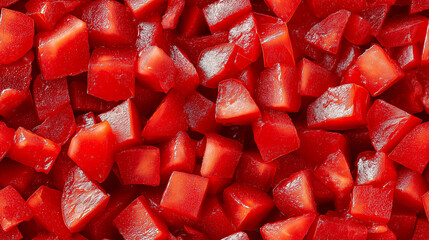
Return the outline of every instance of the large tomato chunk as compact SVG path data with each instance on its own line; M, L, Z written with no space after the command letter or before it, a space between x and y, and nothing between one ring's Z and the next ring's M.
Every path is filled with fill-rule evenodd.
M3 230L7 232L19 224L24 221L29 221L32 217L32 212L25 202L25 201L19 193L19 192L9 185L0 191L0 223Z
M393 193L392 189L386 188L375 188L369 185L364 186L355 186L353 190L351 202L350 207L350 212L352 216L358 219L365 221L371 221L375 222L386 223L389 221L392 209L393 203Z

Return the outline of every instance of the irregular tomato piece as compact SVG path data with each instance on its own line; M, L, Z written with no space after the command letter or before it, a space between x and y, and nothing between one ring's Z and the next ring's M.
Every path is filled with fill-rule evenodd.
M347 75L343 78L343 83L355 83L364 86L371 94L373 96L379 95L404 76L404 72L402 70L394 60L390 58L388 54L379 46L377 44L373 44L370 48L363 53L356 61L355 65L349 68Z
M341 9L345 9L350 11L353 12L358 12L363 10L367 7L366 0L359 0L355 1L345 0L347 1L341 0L311 0L307 2L306 2L308 7L312 10L313 10L314 14L319 18L325 17L332 13L333 13Z
M298 64L299 80L300 78L298 89L300 95L303 96L318 97L324 93L329 87L334 87L339 84L339 80L337 76L336 76L328 70L309 60L305 58Z
M345 29L344 32L344 36L350 43L358 45L364 45L368 43L372 40L372 25L365 19L359 15L355 14L352 14L349 19Z
M128 45L136 43L137 31L133 15L127 7L118 2L110 0L99 0L92 2L83 9L82 20L85 21L88 26L89 38L92 46L106 46L111 47L121 45Z
M135 49L125 48L120 49L98 48L92 52L89 64L88 75L88 94L89 94L107 101L115 101L124 100L135 96L135 69L136 53Z
M109 200L109 196L79 168L75 167L69 174L69 178L65 185L61 199L62 216L67 227L71 232L78 232L82 230L88 222L98 214L104 210Z
M386 223L389 221L392 209L393 201L393 191L390 189L375 188L369 185L364 186L355 186L353 189L352 197L350 205L350 212L352 216L358 219L365 221L370 221L375 222Z
M342 198L349 194L353 187L353 180L347 160L343 153L341 151L337 151L337 152L329 155L324 163L316 168L314 172L314 176L324 184L332 191L335 193L337 198Z
M242 125L250 123L259 118L261 114L259 109L255 102L242 81L234 79L228 79L230 80L225 80L219 83L218 90L218 95L216 103L216 121L224 125Z
M211 134L206 134L206 145L202 162L201 172L201 176L208 177L232 178L242 153L242 145L237 141L232 139L226 138L214 133L209 133Z
M48 81L44 80L40 74L34 80L32 89L33 97L37 113L40 120L43 120L58 113L58 111L68 104L70 100L68 93L68 89L67 82L66 78L62 78Z
M274 202L276 206L285 216L290 217L298 216L309 213L315 213L317 212L312 189L310 176L311 172L307 170L296 172L296 173L280 182L273 190L273 196Z
M288 65L295 65L294 54L288 28L286 24L282 22L266 23L261 23L258 19L258 31L263 55L264 65L266 67L271 67L277 63Z
M262 117L252 124L254 139L264 161L265 162L269 162L298 149L300 145L300 141L295 127L290 118L286 113L273 111L274 110L267 110L262 112Z
M358 240L363 239L367 239L368 232L366 227L352 220L331 216L327 216L321 215L315 222L315 228L311 234L313 235L311 239L316 240L331 239L329 238L339 239Z
M362 53L362 52L358 46L344 42L342 49L340 49L337 65L335 70L334 71L338 77L343 77L348 68L354 64L357 59Z
M2 8L1 11L0 26L0 30L2 33L0 36L0 64L9 64L16 61L22 57L31 49L33 45L34 29L34 22L32 18L24 14L10 9Z
M332 130L341 130L350 129L365 125L367 112L370 106L370 97L367 90L355 84L344 84L334 88L330 88L308 107L307 116L307 123L309 128L322 128Z
M128 149L121 151L116 154L116 162L119 168L120 175L122 180L123 184L127 185L130 184L141 184L153 186L158 186L160 182L160 152L158 148L151 146L141 146Z
M423 11L429 9L429 3L423 0L411 0L410 11L411 14Z
M180 130L177 135L167 142L166 142L160 146L161 162L160 166L161 182L163 183L167 183L173 171L177 171L189 173L193 172L196 162L195 150L195 146L190 138L186 132Z
M67 13L66 8L64 3L59 1L36 0L33 0L26 2L25 7L27 11L27 15L33 18L35 24L36 30L41 31L46 31L53 30L57 22Z
M394 161L412 170L422 173L429 161L429 145L427 144L427 140L429 136L429 123L424 123L417 126L408 133L399 143L392 151L388 156ZM414 156L411 159L410 156Z
M376 100L368 112L367 119L368 117L368 128L371 140L374 147L377 151L390 152L402 139L407 133L422 122L422 120L382 100Z
M285 239L283 240L291 239L289 240L296 239L303 239L307 233L316 217L316 214L312 213L308 213L310 214L305 214L301 216L295 217L280 221L272 223L268 223L264 225L261 229L261 234L265 240L270 240Z
M71 140L68 152L68 156L92 178L99 182L103 182L109 174L114 162L114 151L116 139L111 127L107 121L103 121L101 123L81 129Z
M52 180L54 186L58 189L63 189L66 181L67 181L69 173L76 165L67 155L67 150L64 146L61 151L56 160L49 174Z
M417 218L415 213L411 212L397 212L393 211L390 220L388 224L389 229L391 229L395 234L398 240L399 239L411 239L413 234L415 225Z
M80 129L95 125L96 123L96 121L95 116L93 112L87 112L87 113L80 115L76 117L76 131L77 133Z
M9 185L0 191L0 222L2 229L6 232L12 229L22 222L25 221L29 221L32 217L33 213L28 207L19 192Z
M235 22L241 17L252 10L252 6L249 0L242 0L238 1L228 0L219 0L212 3L203 8L203 13L206 21L210 29L211 33L213 33L221 31L226 30Z
M190 128L195 131L199 132L203 134L211 132L215 132L220 126L216 123L215 116L215 104L206 98L198 92L195 92L189 96L186 101L184 108L185 115Z
M138 113L136 107L132 101L129 99L107 112L98 115L97 119L101 121L107 121L112 129L113 133L116 138L116 143L119 148L124 148L133 146L138 145L141 141L140 136L141 130L141 126Z
M266 2L267 4L277 16L283 20L283 21L288 22L292 17L301 2L302 1L296 0L279 1L277 0L267 0Z
M423 42L425 38L428 23L427 18L419 15L399 15L386 20L382 28L377 36L376 35L377 39L383 47L396 47L414 44L418 42Z
M183 51L174 45L170 47L170 56L174 63L175 68L181 71L177 71L175 84L174 87L176 89L180 92L185 96L189 95L197 88L200 83L199 77L197 72L195 68Z
M402 206L411 210L419 211L423 210L423 205L421 196L427 191L429 190L429 187L422 175L416 172L404 167L399 167L397 171L397 177L395 190L394 195L394 199L395 203L399 203Z
M196 6L185 6L178 24L178 28L180 32L183 36L188 37L199 35L203 35L204 33L209 32L209 30L203 14L202 9Z
M235 233L231 235L221 239L222 240L249 240L249 239L248 235L244 232L238 232L236 233Z
M175 29L179 21L179 19L185 7L185 0L169 0L168 2L167 9L162 18L162 22L161 23L164 29Z
M18 227L13 227L15 228L12 228L8 231L6 232L0 229L0 237L1 239L16 240L23 239L23 237Z
M382 152L377 152L367 151L359 154L358 159L356 163L357 168L357 172L356 185L371 185L375 187L380 187L384 186L388 183L396 180L396 172L395 167L392 161L388 158L386 154Z
M165 1L163 0L149 0L145 1L137 0L125 0L125 4L130 8L136 19L140 19L152 12L156 12L158 8L162 6Z
M15 131L14 142L7 155L12 159L23 164L33 168L38 172L43 172L47 174L50 170L61 149L60 146L48 139L39 136L21 127L20 127Z
M169 209L178 213L194 219L197 219L201 209L201 207L205 198L208 184L208 179L200 176L187 173L179 172L174 171L170 178L161 200L160 206Z
M8 128L6 124L4 122L0 122L0 161L4 158L6 154L12 146L12 145L14 141L14 137L15 133L14 129L10 128Z
M337 12L330 15L320 22L312 27L306 35L305 40L317 47L329 53L337 54L343 34L350 16L352 16L350 12L346 10L341 10Z
M158 107L155 112L150 118L142 131L142 136L145 140L150 141L161 141L174 136L180 131L187 130L187 125L185 116L184 111L184 107L185 101L182 95L175 91L170 91L166 96Z
M62 217L61 208L61 192L57 190L44 186L42 186L34 192L27 201L27 204L34 214L35 221L48 231L53 233L58 236L64 238L68 238L72 235L68 228L65 225Z
M153 46L157 46L164 49L165 41L165 35L161 24L159 16L157 16L138 22L137 31L137 39L135 43L135 46L139 52L140 51L149 47Z
M246 184L256 188L258 188L266 192L269 190L270 186L275 174L277 167L277 162L264 163L260 154L256 151L245 151L242 155L236 170L236 174L235 176L236 182Z
M413 44L415 45L411 45L400 47L398 48L395 54L395 59L399 65L404 71L409 70L415 68L419 66L421 61L420 56L420 50L418 44Z
M423 240L428 238L429 236L429 223L427 219L426 219L421 218L417 219L415 228L412 240Z
M373 6L367 8L358 14L369 23L371 24L371 28L373 36L377 36L380 31L382 28L388 13L390 9L390 5L394 5L392 4L387 4L381 3L383 4L377 4Z
M63 19L59 21L54 30L41 33L38 37L37 50L38 48L38 61L41 73L45 80L51 80L68 76L72 76L87 71L90 56L89 49L87 26L82 20L70 15L66 15Z
M241 184L235 183L234 184L225 189L223 193L223 206L228 217L237 230L255 230L259 225L268 215L274 207L272 198L266 193L256 188Z
M28 91L31 81L32 63L34 59L34 53L30 50L24 57L10 64L0 64L0 115L4 116L8 115L16 108L25 101L28 96Z
M173 60L160 48L156 46L152 46L139 52L136 69L136 76L141 84L148 86L155 91L163 92L167 93L175 84L176 73L176 69Z
M56 114L45 119L42 124L38 125L34 130L34 133L44 138L49 139L61 146L65 144L71 137L74 132L75 132L76 126L75 120L72 108L71 108L70 104L67 104L56 113Z
M256 19L253 14L249 14L242 19L238 21L230 28L228 38L229 42L234 43L239 47L239 53L253 62L257 60L261 53L261 49L260 45Z

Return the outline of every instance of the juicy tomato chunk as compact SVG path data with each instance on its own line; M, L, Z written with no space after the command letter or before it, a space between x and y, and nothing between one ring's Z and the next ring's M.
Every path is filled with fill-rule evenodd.
M244 232L239 232L235 233L231 235L224 238L221 239L223 240L249 240L249 239L248 235Z
M298 89L300 95L303 96L318 97L324 93L329 87L334 87L338 85L339 81L338 77L328 70L309 60L304 57L298 65L299 79L300 79Z
M329 216L321 215L315 222L315 228L311 234L313 240L320 240L332 238L339 239L347 239L352 240L367 239L368 232L365 226L356 222L352 220L341 218L333 216Z
M71 232L80 232L92 218L104 210L110 197L78 167L74 167L69 174L69 178L64 187L61 199L61 206L64 223Z
M1 190L0 191L0 204L1 202L0 211L0 224L2 228L5 232L9 231L15 227L19 224L24 221L29 221L32 217L33 213L32 212L25 202L25 201L18 191L13 188L13 187L9 185Z
M125 4L130 8L136 19L141 19L152 12L157 12L160 6L161 7L162 6L165 1L166 0L147 0L143 1L139 0L125 0Z
M111 127L107 121L103 121L101 123L81 129L71 140L68 152L68 156L92 178L99 182L103 182L109 174L114 162L114 151L116 139Z
M244 15L252 10L252 6L249 0L241 0L237 1L231 0L219 0L212 3L203 8L203 13L206 21L210 29L211 33L220 32L218 31L226 30L237 20Z
M301 216L295 217L280 221L272 223L268 223L264 225L261 229L261 233L264 239L268 240L285 239L292 239L294 238L299 239L303 239L307 233L316 217L316 214L312 213L308 213L310 214L305 214Z
M211 101L198 92L196 91L186 98L186 102L184 106L184 112L190 129L203 134L217 131L220 127L220 125L216 123L215 117L216 109L216 105Z
M399 167L397 170L397 177L394 195L394 202L398 205L402 206L406 209L417 211L421 211L424 209L422 200L421 196L429 190L429 186L426 182L423 176L418 173L417 172L404 167Z
M349 19L346 27L344 32L344 36L350 43L358 45L364 45L368 43L372 40L372 26L369 22L359 15L357 14L352 14Z
M234 43L239 47L239 51L242 55L248 59L253 62L257 60L261 54L261 50L256 20L253 14L249 14L243 18L236 23L230 28L228 38L229 42Z
M390 160L384 152L378 152L366 151L359 154L356 164L357 168L357 172L356 185L371 185L375 187L382 187L396 180L396 172L395 167L391 159Z
M56 2L44 0L32 0L25 3L25 7L27 11L27 15L31 17L34 21L35 26L37 31L46 31L53 30L56 23L67 13L66 9L65 4L60 1Z
M161 23L164 29L175 29L179 21L179 19L185 7L185 0L168 0L167 10L166 11L162 18L162 22Z
M197 88L200 83L200 80L196 69L187 56L180 48L174 45L170 47L170 56L174 63L175 68L181 71L177 71L175 84L174 88L180 92L185 96L189 95Z

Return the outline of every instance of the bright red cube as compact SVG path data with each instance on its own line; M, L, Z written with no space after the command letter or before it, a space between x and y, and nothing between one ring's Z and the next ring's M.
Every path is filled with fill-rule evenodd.
M295 217L280 221L272 223L268 223L264 225L261 229L261 233L264 240L291 239L289 240L296 239L304 239L312 224L316 217L316 214L312 213L308 213L310 214L305 214L301 216Z
M337 86L339 84L339 80L337 76L336 76L328 70L313 62L305 58L298 64L299 80L300 78L298 89L300 95L303 96L318 97L324 93L328 88Z
M252 13L244 17L236 23L230 28L228 38L229 42L234 43L239 47L239 53L253 62L257 60L261 54L261 49L257 27L257 23L255 18Z
M310 233L310 239L317 240L323 240L332 238L337 239L343 239L354 240L367 239L367 235L368 233L367 228L363 225L356 222L352 220L330 216L320 215L315 222L315 226L313 232Z
M422 195L426 193L429 189L429 186L422 175L414 171L404 167L399 167L397 170L397 176L395 189L394 194L394 200L397 205L402 206L406 209L417 211L422 211L423 209Z
M388 158L384 152L377 152L368 151L362 152L358 155L357 163L356 161L357 170L356 185L371 185L375 187L382 187L389 183L393 183L396 179L396 173L395 166L392 160Z
M184 106L184 110L189 128L195 131L203 134L217 131L220 127L220 125L216 123L215 117L216 109L216 105L211 101L198 92L196 91L186 98L186 102Z
M13 187L9 185L1 190L0 191L0 224L3 230L7 232L15 227L19 224L24 221L29 221L32 217L33 214L31 210L27 205L25 201L18 191L13 188Z
M232 0L219 0L212 3L203 8L203 13L206 21L210 29L211 33L219 32L220 31L225 30L241 17L252 10L252 6L249 0L238 0L240 1Z
M382 223L386 223L389 221L392 209L393 203L393 193L392 189L386 188L376 188L369 185L363 186L355 186L353 190L351 202L350 207L350 214L354 217L363 221L369 221Z
M170 56L174 63L175 68L181 70L176 72L176 79L175 83L174 88L180 92L185 96L187 96L194 92L199 85L200 84L200 80L196 69L187 56L181 49L176 46L170 46Z
M64 3L59 1L39 0L32 0L25 3L25 7L27 11L27 15L33 18L35 26L38 31L49 31L54 29L55 25L66 13L66 8Z

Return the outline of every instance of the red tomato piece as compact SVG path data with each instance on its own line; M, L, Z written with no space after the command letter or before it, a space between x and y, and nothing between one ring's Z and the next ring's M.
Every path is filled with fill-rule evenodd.
M395 167L392 161L388 158L386 154L382 152L377 152L367 151L359 154L356 164L357 170L356 185L371 185L375 187L382 187L389 183L395 182L396 178L396 172Z
M324 93L329 87L334 87L339 84L339 80L337 76L332 73L328 70L309 60L305 58L303 58L298 65L299 79L300 79L298 89L300 95L303 96L318 97Z
M396 47L414 44L418 42L423 42L425 38L428 22L427 18L419 15L399 15L386 20L382 28L377 36L376 35L377 39L383 47Z
M19 0L2 0L0 3L0 8L8 7L9 6L17 2Z
M162 22L161 23L164 29L175 29L179 21L179 19L185 7L185 0L168 0L168 2L167 9L162 18Z
M208 179L200 176L187 173L179 172L174 171L170 178L161 200L160 206L169 209L178 213L194 219L197 219L201 209L201 207L206 196L206 192L208 184Z
M344 36L350 43L358 45L364 45L369 43L372 39L372 24L358 14L352 14L349 19L345 29L344 32Z
M425 39L423 45L422 53L421 58L421 64L425 66L429 65L429 24L426 32Z
M388 226L391 231L395 233L397 239L411 239L413 234L415 225L417 218L415 213L411 212L397 212L393 211L391 215L390 222L389 220Z
M155 91L163 92L167 93L175 84L176 73L176 69L173 60L160 48L156 46L152 46L139 52L136 69L136 76L140 82L142 84L151 88Z
M212 3L203 8L203 13L206 21L210 29L211 33L227 30L230 26L240 18L252 10L252 6L249 0L242 0L238 1L228 0L219 0Z
M345 83L354 83L362 85L370 92L372 96L376 96L382 93L400 79L404 77L404 73L397 63L392 59L389 56L379 45L373 43L372 47L367 50L357 59L355 64L348 71L342 82Z
M153 186L158 186L160 183L160 152L157 147L149 146L141 146L128 149L121 151L116 154L116 162L119 168L120 175L122 180L123 184L127 185L130 184L141 184Z
M255 90L257 81L259 77L260 70L262 69L262 66L256 62L256 63L250 65L245 68L240 74L238 78L239 79L244 83L251 96L255 96Z
M14 137L15 133L14 129L10 128L8 128L6 124L4 122L0 122L0 161L4 158L6 154L12 146L12 145L14 141Z
M31 195L34 191L37 186L33 186L38 174L34 169L7 158L5 158L0 164L0 186L6 186L11 185L15 189L25 198Z
M112 47L122 45L128 45L136 43L137 31L134 17L130 10L125 6L118 2L110 0L97 0L89 4L83 9L82 20L85 21L88 26L89 38L92 46L103 46Z
M377 151L389 152L402 140L405 135L422 122L422 120L382 100L376 100L368 112L367 119L368 117L368 128L371 140L374 147Z
M150 118L142 131L142 136L145 140L150 141L161 141L175 136L178 132L183 130L187 130L187 124L184 111L184 107L185 101L182 95L175 91L170 91L166 96L158 107L155 112Z
M136 19L141 19L153 12L155 12L163 5L165 1L163 0L147 0L143 1L139 0L125 0L125 4L130 8Z
M429 123L424 123L417 126L408 133L399 143L392 151L388 156L392 160L406 167L419 173L422 173L429 161L429 147L427 143L427 140L429 136ZM411 159L410 156L414 156Z
M300 145L300 141L295 127L290 118L286 113L273 111L274 110L267 110L262 112L262 117L252 124L254 139L264 161L265 162L269 162L298 149Z
M214 133L206 134L206 145L202 162L201 172L201 176L208 177L232 178L242 153L242 145L238 141L224 137Z
M393 190L386 188L375 188L369 185L363 186L355 186L353 189L352 197L350 205L350 212L352 216L363 221L369 221L382 223L386 223L389 221L392 209L393 201Z
M115 101L124 100L135 96L135 69L136 53L135 49L125 48L120 49L98 48L92 52L89 64L88 75L88 94L89 94L107 101Z
M271 67L277 63L279 63L291 66L295 65L294 53L292 48L292 44L287 25L281 21L272 23L264 23L258 20L258 31L263 55L264 65L266 67Z
M199 86L200 82L198 74L194 66L190 61L184 52L177 46L174 45L170 47L170 56L174 63L175 68L181 70L177 72L176 77L176 81L174 87L176 89L180 92L185 96L189 95Z
M264 163L260 154L256 151L247 151L243 153L236 170L235 180L238 183L246 184L251 186L262 190L268 193L272 181L276 172L277 166L277 162Z
M337 65L335 70L334 71L338 77L343 77L348 68L354 64L357 59L362 53L362 52L358 46L344 42L343 46L340 50Z
M275 240L279 239L288 240L299 239L303 239L307 233L316 217L317 214L311 213L296 217L295 217L280 221L272 223L268 223L263 226L260 230L264 240Z
M87 71L90 56L89 49L87 26L82 20L70 15L66 15L63 19L59 21L54 30L41 33L38 38L37 48L38 50L38 61L41 73L45 80L51 80L68 76L76 75L83 72Z
M87 112L87 113L80 115L76 117L76 131L77 133L80 129L95 125L96 123L96 121L94 113L90 112Z
M195 167L196 161L195 146L190 138L186 132L180 131L170 140L164 143L160 147L161 161L160 165L161 183L167 183L173 171L177 171L189 173L192 173Z
M16 240L23 239L23 237L18 227L15 227L6 232L0 229L0 237L1 239Z
M235 183L234 184L225 189L223 193L223 207L228 217L237 230L249 230L251 231L256 229L268 215L274 207L272 198L266 193L256 188L241 184Z
M411 0L410 11L411 14L423 11L429 9L429 3L423 0Z
M80 232L90 220L105 209L109 199L109 195L108 195L79 168L75 167L69 174L68 180L65 184L61 200L62 215L66 226L72 232Z
M62 215L61 208L61 192L57 190L44 186L42 186L34 192L27 201L27 204L34 214L34 220L39 224L45 229L51 232L60 237L65 238L70 238L72 234L69 230L65 225Z
M33 0L26 2L25 7L27 11L27 15L33 19L35 24L36 30L41 31L49 31L54 29L56 23L67 13L66 8L64 2L59 1L35 0Z
M296 173L280 182L273 190L273 196L274 202L278 209L287 217L291 217L298 216L309 213L317 213L316 204L314 200L313 191L311 185L311 172L307 170L296 172Z
M422 200L421 196L429 190L429 187L422 175L416 172L404 167L399 167L397 170L397 175L396 186L394 194L394 199L395 203L397 203L401 206L403 206L407 209L418 211L422 211L424 209Z
M180 32L183 36L188 37L199 35L203 35L209 31L207 24L204 18L204 15L202 9L196 6L185 6L178 24L178 28Z
M33 168L38 172L43 172L47 174L50 170L61 149L60 146L50 140L37 135L21 127L16 130L14 138L14 142L7 155L12 159L23 164Z
M75 132L76 126L75 120L72 108L69 103L67 105L60 109L56 114L45 119L45 121L34 129L34 133L44 138L51 140L57 144L61 146L65 144L71 137L74 132Z
M98 115L97 118L100 122L107 121L112 129L113 133L116 138L116 143L119 148L125 148L137 145L141 143L141 139L140 135L141 131L141 126L138 113L136 107L132 101L129 99L107 112Z
M314 176L324 184L332 191L334 192L337 198L342 198L348 195L351 191L353 187L353 178L346 158L341 151L337 151L337 152L329 155L324 163L316 168L314 172Z
M138 51L145 49L152 46L156 46L160 47L164 49L165 41L165 35L161 24L161 20L158 16L151 18L147 19L138 23L137 30L137 39L135 43L135 47L136 47Z
M198 132L203 134L211 132L216 132L220 127L216 122L215 118L216 108L215 104L211 101L198 92L196 91L188 97L184 106L184 110L186 117L188 123L191 130Z
M242 125L250 123L258 119L261 115L260 111L258 107L242 81L235 79L228 79L230 80L225 80L219 83L218 88L218 95L216 103L216 122L220 123L224 125Z
M51 116L55 115L71 101L68 94L68 89L67 82L66 78L55 79L48 81L44 80L40 74L34 80L32 90L32 94L36 108L37 114L40 120L43 120Z
M397 239L395 234L385 225L376 225L377 224L374 225L368 229L368 233L367 240L395 240Z
M349 11L345 10L341 10L330 15L320 22L312 27L306 35L305 40L324 51L329 52L327 53L337 54L339 49L343 34L346 28L347 23L351 15Z
M255 18L252 13L246 16L238 21L230 28L228 38L229 42L234 43L239 47L239 53L250 60L252 62L256 61L259 57L261 53L261 49L260 44L259 37L257 29L257 23Z
M421 218L417 219L415 228L412 240L421 240L428 239L429 237L429 223L427 219L426 219Z
M319 18L322 18L341 9L345 9L350 11L353 12L358 12L363 10L367 7L366 0L310 0L307 4L311 10L313 10L314 14ZM370 1L372 0L367 0Z
M31 49L33 45L34 29L34 22L32 18L24 14L10 9L2 8L1 10L0 27L0 31L3 33L0 37L0 64L9 64L16 61L22 57Z
M376 4L373 6L367 8L358 14L364 19L371 24L371 28L373 36L377 36L378 34L381 30L390 9L390 5L391 5L395 4L393 3L389 5L389 4L380 3L382 4Z
M114 162L114 155L116 139L111 127L107 121L104 121L100 123L81 129L71 140L68 152L68 156L91 177L98 182L103 182L109 174Z
M49 174L50 177L52 178L53 184L57 189L63 189L66 181L67 181L69 173L76 165L67 155L67 149L64 147L58 156Z
M26 205L25 201L18 191L13 188L13 187L9 185L0 191L0 200L1 204L0 209L0 222L2 229L6 232L12 229L22 222L25 221L29 221L32 217L33 214L29 207Z
M28 90L32 79L31 75L32 69L32 63L34 59L34 53L30 50L24 57L10 64L0 64L0 115L5 116L7 115L25 101L28 96Z
M296 10L301 2L300 0L289 0L285 1L273 0L267 0L266 3L275 14L284 21L287 22L291 19Z
M413 69L419 66L421 62L420 56L421 52L420 51L420 47L416 44L412 45L411 45L400 47L396 50L395 57L395 59L399 65L404 71Z
M334 88L330 88L308 107L307 116L307 123L309 128L322 128L332 130L341 130L350 129L365 125L367 112L370 106L370 96L367 90L355 84L345 84Z
M248 235L244 232L238 232L236 233L235 233L231 235L221 239L222 240L249 240L249 239Z
M352 220L332 216L328 216L320 215L316 221L315 219L315 224L314 229L310 236L310 239L317 240L321 240L333 238L336 239L343 239L354 240L367 239L368 232L366 227Z

